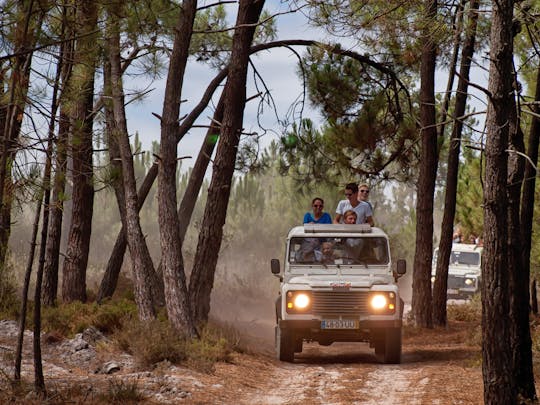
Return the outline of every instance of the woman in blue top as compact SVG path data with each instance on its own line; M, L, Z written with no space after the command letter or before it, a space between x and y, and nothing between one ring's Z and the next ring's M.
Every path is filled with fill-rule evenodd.
M327 213L323 212L324 202L322 198L316 197L312 201L312 205L313 213L307 212L304 217L303 223L331 224L332 220L331 216Z

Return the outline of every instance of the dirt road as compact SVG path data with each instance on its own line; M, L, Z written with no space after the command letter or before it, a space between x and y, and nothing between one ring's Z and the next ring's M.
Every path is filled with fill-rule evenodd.
M386 365L378 363L371 349L365 344L336 344L326 347L313 343L305 344L303 352L297 355L294 363L283 363L274 358L270 341L265 331L252 343L250 353L236 353L230 363L220 363L213 374L197 372L187 368L164 364L151 371L139 371L125 354L96 352L94 356L78 357L75 362L60 354L58 345L44 345L44 369L49 389L57 390L64 386L64 393L56 395L66 400L84 396L84 403L103 403L99 395L115 386L134 384L144 397L144 403L193 404L439 404L483 404L479 346L470 343L471 325L454 323L448 329L434 330L406 330L404 337L404 352L402 365ZM121 364L121 370L111 375L96 373L96 362L111 358ZM4 329L0 335L0 344L4 353L0 365L6 372L12 357L5 355L14 341ZM33 370L28 346L22 374L28 381L32 380ZM27 336L27 345L31 346L31 337Z

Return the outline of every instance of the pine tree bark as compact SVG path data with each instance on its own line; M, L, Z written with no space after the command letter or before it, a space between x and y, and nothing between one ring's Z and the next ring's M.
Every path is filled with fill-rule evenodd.
M482 364L484 387L484 403L489 404L509 404L517 402L517 393L515 377L512 373L512 356L510 344L510 336L511 324L509 316L510 305L509 278L507 266L508 248L508 204L507 187L509 126L511 109L514 104L512 82L513 37L512 32L513 0L492 1L492 11L490 41L491 46L488 90L490 94L486 122L487 135L485 149L486 162L484 195L484 244L482 270Z
M447 320L447 313L446 309L447 295L448 268L452 245L452 238L456 207L456 200L458 180L459 160L463 122L460 117L465 116L468 86L471 63L474 53L478 15L479 1L473 0L470 4L466 34L461 56L459 81L455 98L454 117L454 123L449 142L449 148L447 166L447 176L445 194L445 201L443 217L441 228L441 236L437 260L436 277L433 290L433 321L436 326L446 326Z
M223 93L217 105L212 121L205 137L205 141L200 150L193 168L183 197L178 210L180 237L183 243L193 212L207 168L216 145L215 139L220 132L220 126L218 123L222 123L224 107Z
M122 194L125 204L123 208L122 222L126 232L126 238L132 260L135 297L139 312L139 319L144 320L150 320L156 317L152 292L152 279L151 275L154 271L154 267L140 224L136 183L132 155L127 127L122 79L120 53L120 34L118 16L121 12L122 4L112 2L109 7L109 22L110 26L109 51L114 122L114 126L112 134L115 139L112 143L117 145L121 160L121 167L123 190Z
M540 120L537 116L533 115L528 139L527 152L530 162L525 162L523 189L522 193L520 219L521 226L522 252L522 283L532 284L530 296L531 300L531 309L533 313L538 314L538 304L536 298L536 281L530 282L530 262L532 233L536 178L536 168L538 161L538 152L540 141ZM527 307L520 309L515 309L520 311L521 326L516 328L519 334L515 339L519 342L514 353L516 376L518 392L522 397L533 401L537 399L534 381L534 375L531 362L532 361L530 328ZM535 101L540 101L540 68L538 68L536 78ZM532 107L534 114L540 114L540 107L535 103ZM521 294L517 290L514 295Z
M106 268L98 293L98 303L104 299L113 295L116 286L127 244L125 237L125 231L123 226L118 235ZM189 130L195 121L207 106L216 89L226 76L229 70L225 68L212 80L198 104L187 116L179 127L176 140L177 138L177 144ZM140 187L138 194L139 210L140 210L158 174L158 164L154 163L147 173ZM155 273L162 274L162 270Z
M67 147L70 122L65 106L68 102L66 92L61 92L59 121L55 152L55 172L52 189L51 203L48 207L49 213L49 226L47 234L44 269L43 270L43 286L42 301L44 305L52 306L56 304L58 289L58 276L63 217L63 203L65 188L65 179L67 171ZM74 40L62 43L60 48L61 82L64 86L68 83L72 68ZM61 37L66 38L73 35L68 27L70 9L63 7L63 30L69 31Z
M417 199L416 248L415 253L412 292L412 312L415 325L422 327L432 327L431 267L433 250L433 210L435 183L438 160L437 153L437 142L435 102L435 81L436 47L434 36L430 35L432 26L428 21L434 21L437 11L437 0L428 0L424 3L428 14L423 22L427 26L423 29L422 42L420 99L421 143L421 153L417 191Z
M231 188L232 177L234 172L237 150L241 134L246 95L246 79L249 57L249 51L257 23L264 4L264 0L240 0L235 32L233 36L233 45L228 78L224 90L224 111L220 138L213 168L213 172L203 219L189 287L191 308L196 324L207 322L210 306L210 298L213 285L216 264L221 244L223 230Z
M62 296L65 303L77 300L86 302L86 274L92 226L93 204L94 191L93 184L93 168L92 164L93 144L92 130L93 118L91 114L93 106L94 76L97 57L96 39L97 35L97 4L92 0L81 0L77 9L77 21L81 22L77 30L79 36L76 47L74 68L70 79L69 90L71 98L76 92L80 95L75 100L70 114L72 123L71 146L73 169L72 217L63 269Z
M176 30L172 53L169 63L169 70L166 85L161 125L160 156L158 179L158 206L163 275L166 306L169 320L177 331L190 337L198 335L189 310L187 291L180 239L176 200L177 141L181 94L185 70L187 62L197 4L197 0L184 0L182 4L181 13L176 26Z

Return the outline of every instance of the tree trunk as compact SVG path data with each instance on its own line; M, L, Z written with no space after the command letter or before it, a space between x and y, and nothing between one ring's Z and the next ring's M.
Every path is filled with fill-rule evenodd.
M415 253L412 292L412 310L415 325L423 327L432 327L431 271L433 240L433 206L435 183L438 160L437 155L437 142L435 102L435 81L436 45L433 41L434 37L429 33L432 26L428 21L434 21L437 11L437 0L426 0L425 5L428 14L423 22L426 26L423 31L422 38L423 45L421 60L420 111L421 129L421 153L417 191L417 200L416 249Z
M455 218L460 149L463 124L462 117L465 113L466 108L468 85L471 63L474 53L479 4L479 0L472 0L470 6L467 31L461 57L460 70L460 77L455 98L454 119L454 124L449 144L444 212L441 228L441 236L437 261L436 277L433 290L433 321L436 326L446 326L447 320L446 302L447 297L448 266L451 253L453 227Z
M98 303L104 299L113 295L121 268L126 247L125 232L123 226L118 235L101 283L98 294ZM226 67L211 81L199 103L197 105L183 121L178 130L177 137L177 144L182 138L188 132L195 121L206 107L216 89L229 72ZM158 164L154 163L147 173L139 190L138 196L139 210L140 210L158 174Z
M215 137L220 133L220 126L216 123L221 123L223 119L224 101L223 103L223 93L220 98L205 138L205 142L202 146L192 170L185 192L178 210L180 237L183 243L193 212L208 165L216 144Z
M15 356L14 379L15 380L20 382L21 376L22 352L24 339L24 334L26 322L26 318L30 281L33 265L37 236L42 204L42 196L40 195L36 204L36 211L34 216L34 220L32 228L32 232L30 244L30 249L27 261L23 286L19 324L19 331Z
M92 164L93 144L92 129L93 119L92 114L95 66L97 58L96 34L97 26L97 4L92 0L82 0L77 11L80 27L76 32L81 35L77 42L74 69L70 78L69 92L71 97L76 93L80 94L73 105L71 114L72 128L71 146L73 165L72 217L63 269L62 297L65 302L70 302L75 300L86 301L86 274L92 225L94 187L93 189L93 168Z
M246 79L249 57L249 52L257 21L264 5L264 0L240 0L235 32L233 36L233 43L229 73L224 92L224 110L221 134L214 164L212 178L208 194L208 198L204 214L193 268L190 278L190 305L196 323L206 322L210 308L210 298L213 285L216 264L221 244L223 228L225 221L235 164L238 146L241 134L246 95Z
M138 202L133 160L127 127L122 79L120 53L120 34L118 16L122 7L119 3L114 3L110 6L109 19L110 28L109 51L114 121L113 136L116 140L112 143L118 145L119 152L121 157L121 167L124 203L122 224L126 230L127 241L132 261L135 292L135 299L138 306L140 320L149 320L156 317L151 287L152 283L151 273L154 273L154 268L140 224L138 212Z
M538 152L540 136L540 120L537 115L533 115L528 141L527 152L531 163L525 161L524 178L520 216L522 247L522 259L521 282L530 285L530 264L531 244L535 195L536 175L536 168L538 161ZM521 343L516 347L521 353L514 353L517 358L516 367L523 363L523 370L519 370L516 378L518 386L518 392L524 398L532 400L537 398L534 382L534 375L531 368L531 341L529 320L525 313L529 309L525 307L520 310L526 311L520 315L522 324L518 331L524 336L516 337ZM534 279L531 289L531 308L534 314L538 314L538 305L536 297L536 283ZM540 68L538 68L536 78L535 101L540 101ZM535 103L532 107L534 114L540 114L540 108Z
M161 124L160 163L158 178L158 205L162 262L166 306L169 319L176 330L188 336L196 336L196 332L189 309L189 307L179 231L178 216L176 210L177 137L181 95L185 69L189 53L189 48L197 5L196 0L184 0L182 4L181 13L176 26L176 31L167 79Z
M508 148L510 111L513 105L512 73L513 43L512 30L513 0L492 1L492 22L490 38L490 63L488 88L490 95L486 120L487 133L485 150L486 158L486 178L484 190L484 244L482 268L482 365L484 385L484 403L489 404L511 404L517 402L517 392L515 378L512 374L512 356L510 344L510 334L511 324L509 316L510 305L509 278L507 267L508 245L508 219L507 182L508 156L506 150Z
M530 293L531 299L531 310L533 314L537 315L538 313L538 309L537 290L537 286L536 279L534 279L531 284L531 295Z
M45 10L36 13L33 0L18 1L17 8L20 18L17 22L14 31L10 34L13 36L14 56L12 63L10 82L8 86L9 92L4 95L8 102L1 101L0 110L4 110L2 119L3 127L2 141L0 147L0 266L4 266L6 257L7 249L11 228L11 203L13 199L13 185L11 177L11 169L18 147L16 142L19 136L27 100L27 95L29 84L30 71L33 54L32 50L36 40L36 31L40 29Z
M463 30L464 12L465 5L470 0L461 0L456 6L456 11L454 15L453 27L454 33L454 39L452 55L448 69L448 80L446 90L440 110L440 114L439 123L437 127L437 137L442 140L445 134L446 122L448 115L448 110L452 96L453 84L455 79L460 46L461 46L461 38Z
M69 102L64 98L59 116L59 125L56 144L55 173L52 189L52 193L51 204L48 205L48 209L50 218L49 223L48 236L46 242L46 247L43 280L43 287L42 300L44 305L52 306L56 304L58 289L58 281L59 259L62 232L63 212L63 203L65 188L65 178L67 170L67 144L70 127L69 117L66 111L65 105ZM61 81L64 86L68 83L72 68L73 53L74 41L69 41L61 45L60 56L60 62L62 66L61 73ZM63 28L67 28L68 24L68 7L63 7ZM69 33L61 36L64 38L69 37ZM62 92L62 97L66 96L65 92Z

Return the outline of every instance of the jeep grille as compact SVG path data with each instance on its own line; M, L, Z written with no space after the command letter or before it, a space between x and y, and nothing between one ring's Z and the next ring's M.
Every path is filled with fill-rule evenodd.
M449 289L472 288L476 288L476 282L472 285L467 285L466 286L465 281L468 277L462 277L464 276L457 277L449 274L448 279L448 283L447 288Z
M368 292L348 291L313 291L313 300L312 309L314 314L324 316L354 316L368 313Z

